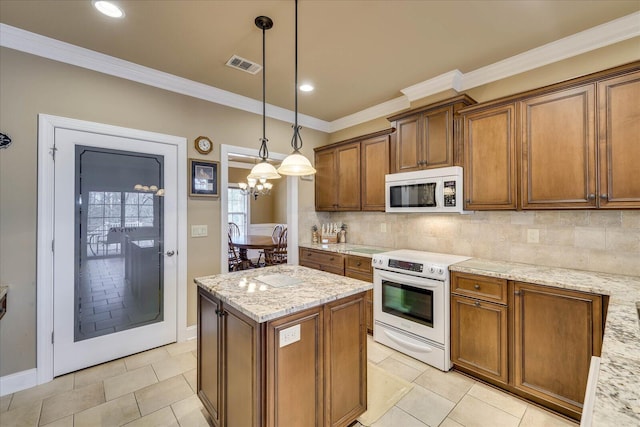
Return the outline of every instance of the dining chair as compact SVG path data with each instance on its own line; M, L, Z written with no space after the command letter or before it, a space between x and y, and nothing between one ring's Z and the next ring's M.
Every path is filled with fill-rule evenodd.
M249 266L249 260L242 260L237 252L232 240L231 231L229 231L228 236L228 259L229 271L235 271L247 269Z
M233 222L229 222L228 225L228 232L231 237L239 237L241 233L240 234L240 229L238 225L237 224Z
M287 228L283 228L278 238L278 243L276 247L272 250L265 250L264 252L266 265L270 265L287 264Z
M275 225L272 231L272 239L277 241L280 237L280 233L281 234L284 227L280 224L276 224L278 225ZM259 257L257 262L256 265L260 266L264 266L261 264L261 260L264 255L265 257L265 250L261 250L259 253ZM265 264L263 265L266 265L266 256L265 259Z

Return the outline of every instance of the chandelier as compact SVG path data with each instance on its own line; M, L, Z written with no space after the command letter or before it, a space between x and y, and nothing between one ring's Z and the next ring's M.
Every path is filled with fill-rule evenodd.
M251 178L250 175L247 178L247 183L242 182L238 184L244 195L253 196L254 200L257 200L258 197L262 195L269 195L273 186L272 183L267 182L266 178L258 178L260 179Z

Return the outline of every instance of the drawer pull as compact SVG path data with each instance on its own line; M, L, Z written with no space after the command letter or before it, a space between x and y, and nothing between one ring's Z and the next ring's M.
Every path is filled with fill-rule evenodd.
M360 267L358 266L361 266L361 262L359 260L356 265L356 266Z
M331 256L330 261L332 261L336 258L332 257Z
M480 305L480 302L477 301L473 304L477 307L481 306Z
M474 287L477 291L478 290L480 289L480 285L479 284L475 284Z

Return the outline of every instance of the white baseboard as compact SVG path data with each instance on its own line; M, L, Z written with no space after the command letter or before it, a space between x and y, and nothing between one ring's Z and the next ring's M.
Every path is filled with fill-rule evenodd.
M31 369L4 376L0 377L0 396L3 396L17 392L37 385L37 369Z
M186 340L190 340L197 339L197 324L195 325L193 325L186 328Z

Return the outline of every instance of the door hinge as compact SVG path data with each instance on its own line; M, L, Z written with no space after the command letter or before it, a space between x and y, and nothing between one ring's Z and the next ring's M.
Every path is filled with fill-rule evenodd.
M54 252L54 240L52 240L51 247L52 252Z
M51 337L51 344L54 344L54 333L52 330Z
M51 146L50 153L51 155L53 160L55 161L56 152L59 150L55 147L55 144L52 148Z

